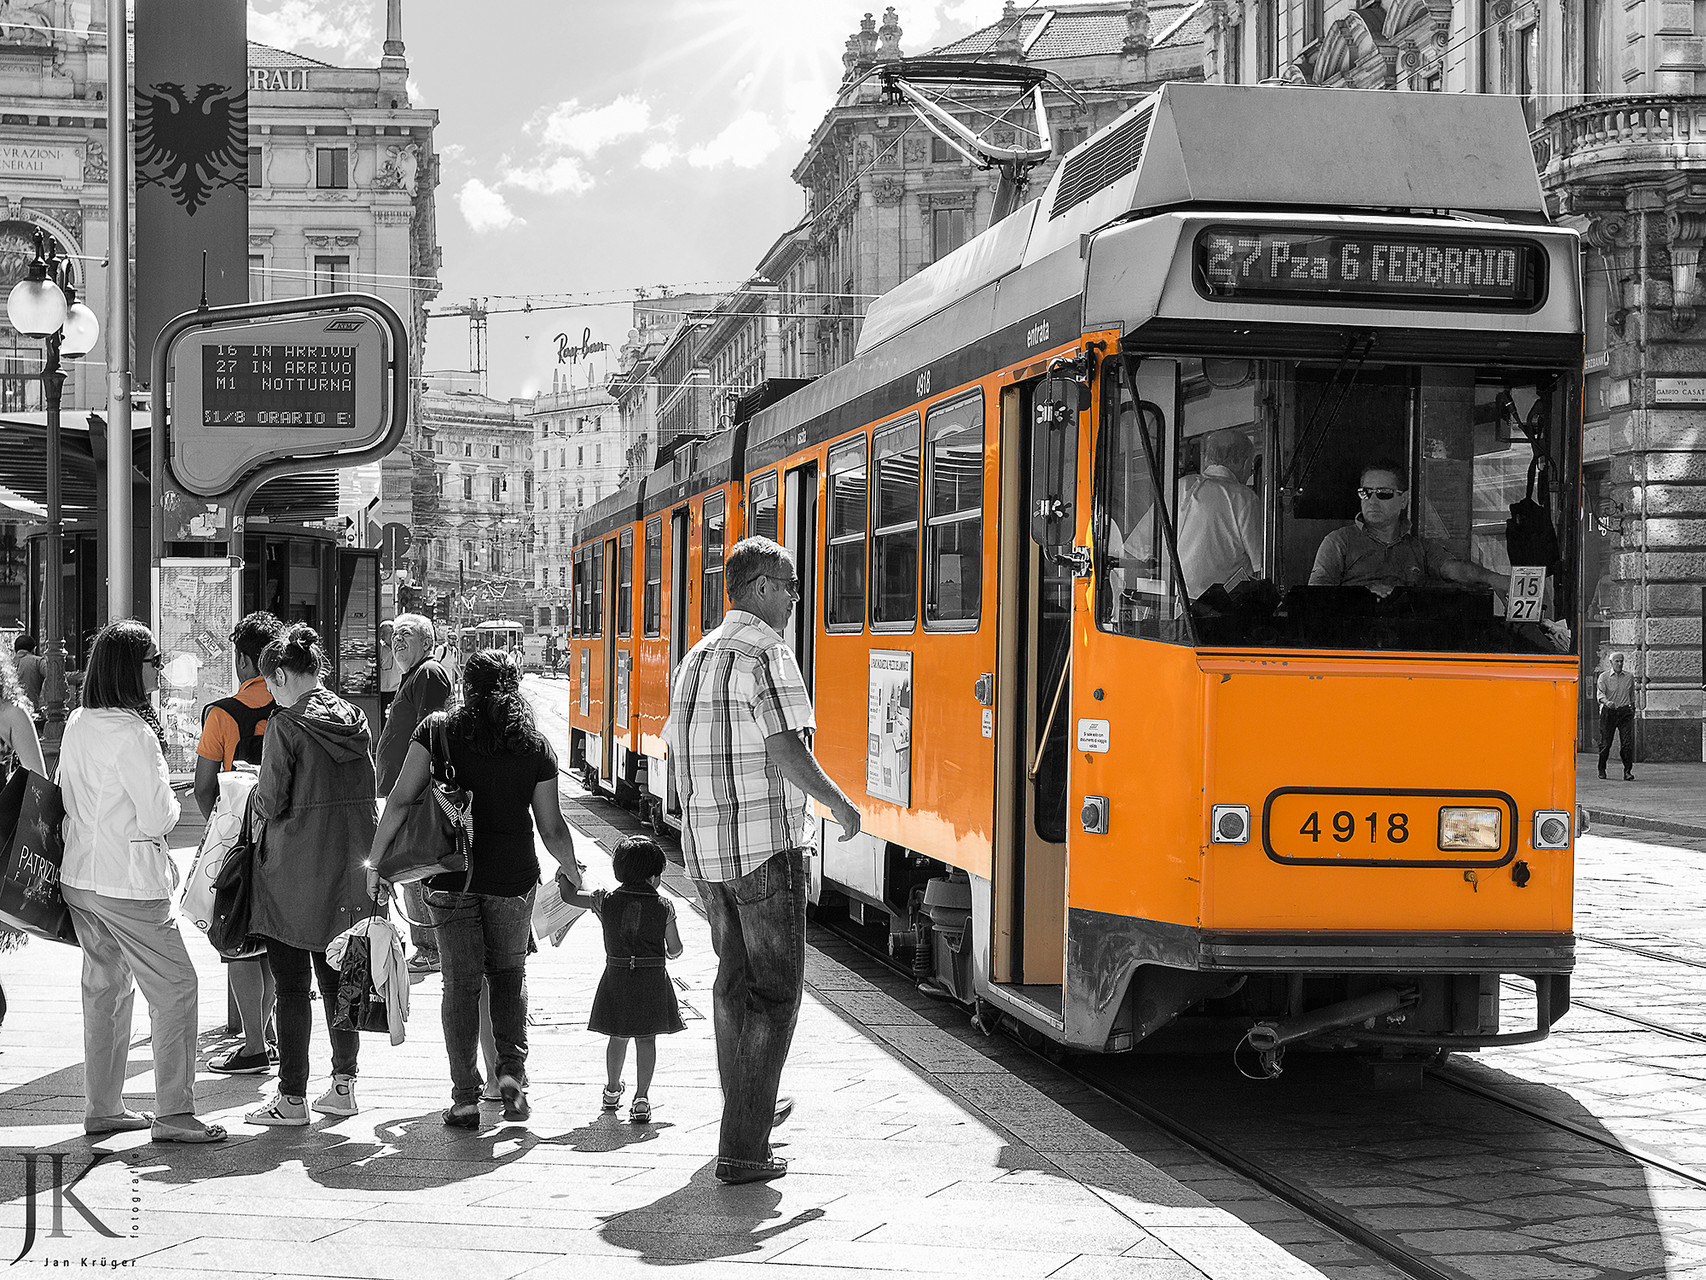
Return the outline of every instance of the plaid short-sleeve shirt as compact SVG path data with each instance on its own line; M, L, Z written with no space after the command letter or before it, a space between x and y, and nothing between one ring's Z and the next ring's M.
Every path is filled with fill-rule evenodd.
M718 628L704 637L685 657L675 675L665 736L683 800L683 848L689 874L697 880L728 881L748 874L779 851L808 847L815 839L806 794L786 781L768 757L763 742L773 733L815 729L812 704L795 659L780 635L754 614L732 609Z

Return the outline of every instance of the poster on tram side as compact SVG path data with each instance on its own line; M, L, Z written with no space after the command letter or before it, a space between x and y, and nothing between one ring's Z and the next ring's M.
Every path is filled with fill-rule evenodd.
M155 596L157 603L157 642L164 661L159 680L159 717L166 737L168 770L176 778L193 777L204 706L234 693L237 687L234 654L229 637L238 617L241 569L226 559L184 558L163 560L157 570Z
M871 796L910 807L910 765L912 686L912 653L905 651L871 650L869 656L868 745L866 791Z

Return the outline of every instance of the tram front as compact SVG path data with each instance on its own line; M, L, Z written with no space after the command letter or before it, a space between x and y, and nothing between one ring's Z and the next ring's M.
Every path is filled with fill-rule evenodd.
M1214 1017L1271 1071L1288 1045L1360 1046L1397 1058L1543 1037L1569 1003L1577 669L1581 331L1577 237L1569 230L1465 216L1184 209L1101 231L1088 250L1085 332L1104 334L1075 474L1077 565L1067 737L1071 806L1067 1040L1119 1049L1186 1012ZM1501 1011L1501 988L1514 976L1533 986L1533 1007Z

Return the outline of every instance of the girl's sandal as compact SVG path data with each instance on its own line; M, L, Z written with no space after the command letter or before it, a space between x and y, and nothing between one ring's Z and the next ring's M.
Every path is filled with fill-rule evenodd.
M636 1124L646 1124L650 1122L652 1117L652 1107L647 1098L643 1096L637 1096L630 1107L629 1118L630 1122Z
M443 1124L448 1127L474 1130L479 1128L481 1119L478 1105L473 1103L454 1105L441 1113Z
M613 1113L619 1110L623 1094L625 1089L625 1085L618 1085L615 1089L605 1088L602 1092L602 1110Z

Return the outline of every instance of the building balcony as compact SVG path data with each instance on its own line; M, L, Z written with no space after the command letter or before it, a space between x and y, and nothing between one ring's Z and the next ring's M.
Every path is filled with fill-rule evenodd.
M1681 172L1706 170L1706 95L1652 95L1601 99L1583 103L1547 117L1530 139L1543 187L1551 192L1583 182L1604 183L1648 181L1673 182Z

